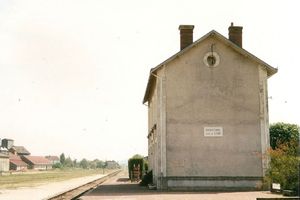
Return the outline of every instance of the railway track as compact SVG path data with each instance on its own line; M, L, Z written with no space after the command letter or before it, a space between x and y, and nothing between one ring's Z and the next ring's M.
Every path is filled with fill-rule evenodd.
M75 200L85 193L95 188L102 183L107 180L121 172L123 170L120 170L113 172L105 176L80 186L64 192L49 198L46 200Z

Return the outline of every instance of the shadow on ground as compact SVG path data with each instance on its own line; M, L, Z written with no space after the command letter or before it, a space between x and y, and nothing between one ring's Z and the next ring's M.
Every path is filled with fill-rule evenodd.
M261 192L250 192L218 191L166 191L150 190L146 187L139 186L137 182L131 182L128 178L128 174L120 173L119 175L107 181L100 185L96 188L90 191L83 195L80 199L88 200L92 200L105 199L105 200L122 199L150 200L156 199L157 200L172 200L176 199L195 200L201 199L212 200L218 199L216 200L232 199L247 200L252 199L254 200L258 197L271 197L273 198L278 196Z
M117 180L117 182L123 182L119 184L103 185L101 185L96 188L92 191L84 195L87 196L122 196L139 195L143 195L164 194L200 194L198 193L205 194L203 193L210 194L216 194L219 192L195 192L189 191L191 192L169 191L165 191L149 190L148 187L139 186L138 183L128 183L128 179L126 180L122 178Z
M129 178L119 178L118 177L117 182L129 182Z

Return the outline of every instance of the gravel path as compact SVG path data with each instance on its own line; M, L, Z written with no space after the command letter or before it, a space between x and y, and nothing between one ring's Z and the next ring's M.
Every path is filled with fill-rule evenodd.
M105 182L99 186L95 189L85 194L84 196L80 197L80 200L143 200L200 200L198 199L205 200L256 200L257 197L270 197L268 198L277 197L283 197L280 195L272 194L266 191L242 192L161 192L153 190L148 190L147 188L138 186L136 183L132 183L128 181L126 174L120 174Z
M50 183L46 183L38 186L30 187L25 187L14 189L0 189L0 200L42 200L63 192L79 186L85 183L95 180L104 176L105 175L92 175L94 176L90 176L84 177L71 179L69 180Z

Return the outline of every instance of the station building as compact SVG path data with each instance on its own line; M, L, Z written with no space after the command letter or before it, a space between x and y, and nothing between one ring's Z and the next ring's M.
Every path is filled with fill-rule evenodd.
M143 101L148 107L148 155L150 168L153 172L153 180L158 189L225 190L252 190L259 189L269 161L263 157L269 145L268 98L267 79L277 73L276 69L247 51L242 46L242 26L236 26L232 23L229 27L228 38L213 30L197 40L193 42L193 25L180 25L180 51L150 70L148 82Z

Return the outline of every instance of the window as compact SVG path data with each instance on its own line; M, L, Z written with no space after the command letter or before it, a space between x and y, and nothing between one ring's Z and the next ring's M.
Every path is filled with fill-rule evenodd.
M220 58L218 54L215 52L207 52L204 57L203 60L204 64L209 67L214 67L218 66L220 62Z

